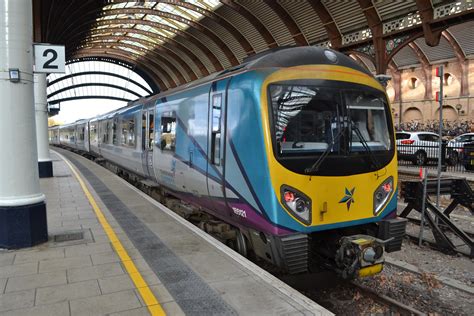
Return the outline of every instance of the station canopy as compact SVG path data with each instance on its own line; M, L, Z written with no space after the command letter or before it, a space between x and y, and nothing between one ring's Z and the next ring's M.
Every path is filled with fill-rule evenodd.
M474 0L451 1L433 0L364 0L344 1L322 0L205 0L183 1L173 0L151 1L97 0L90 1L80 0L59 1L51 0L34 0L35 41L65 45L70 77L76 72L99 71L117 73L111 69L89 69L85 61L104 62L115 64L131 71L134 75L122 74L127 84L122 86L117 82L110 84L124 88L100 86L117 90L111 97L129 99L137 95L130 91L134 91L141 96L169 89L240 64L248 57L272 49L288 46L312 45L332 48L344 52L373 72L379 74L416 64L431 64L451 58L466 59L474 53L474 41L472 36L474 29ZM80 77L63 80L63 87L58 86L49 88L50 99L55 101L82 96L76 89L91 88L93 83L106 81L97 78L87 86L77 87ZM67 88L66 83L71 85L73 92L59 91ZM51 76L50 84L58 80L61 76ZM72 66L77 63L85 63L80 67ZM137 78L142 77L145 84ZM145 89L135 84L140 83Z

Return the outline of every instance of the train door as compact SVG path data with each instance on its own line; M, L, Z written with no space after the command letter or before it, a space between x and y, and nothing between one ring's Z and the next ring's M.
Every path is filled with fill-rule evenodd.
M225 154L226 122L226 99L227 89L230 79L226 79L213 83L209 95L209 123L208 130L209 140L208 153L207 182L210 197L212 198L216 211L227 212L228 210L225 192L225 176L224 172Z
M86 152L90 152L90 129L89 122L86 122L84 128L84 145Z
M153 167L153 152L155 135L154 116L154 107L148 105L143 107L142 114L142 161L144 173L150 177L151 179L155 180L154 172Z

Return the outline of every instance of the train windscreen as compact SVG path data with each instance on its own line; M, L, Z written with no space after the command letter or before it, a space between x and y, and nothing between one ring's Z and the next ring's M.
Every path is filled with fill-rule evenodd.
M282 157L286 156L319 155L325 152L330 155L356 155L367 154L367 151L373 152L388 151L393 147L392 139L388 125L389 117L388 108L385 95L378 90L358 85L353 87L345 82L344 88L313 85L295 84L272 84L269 88L271 102L273 113L273 135L278 155Z
M393 126L390 108L384 92L375 88L362 84L331 80L300 79L277 82L268 86L268 94L270 125L274 155L279 162L288 169L300 174L311 174L337 176L363 173L378 170L389 163L395 155Z

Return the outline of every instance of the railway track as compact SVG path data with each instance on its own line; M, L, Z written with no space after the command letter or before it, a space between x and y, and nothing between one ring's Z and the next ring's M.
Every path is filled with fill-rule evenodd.
M302 276L300 275L275 275L281 280L324 307L336 314L370 314L374 312L373 310L366 310L367 307L372 308L377 306L383 309L383 315L428 315L398 300L378 292L364 285L360 284L356 281L343 280L331 271L326 271ZM379 313L382 311L378 310L374 313ZM266 266L258 265L265 269Z
M428 315L414 308L394 299L383 294L378 293L372 289L363 285L359 284L355 282L349 282L349 284L363 294L371 298L377 302L385 306L389 307L391 312L397 312L401 315Z

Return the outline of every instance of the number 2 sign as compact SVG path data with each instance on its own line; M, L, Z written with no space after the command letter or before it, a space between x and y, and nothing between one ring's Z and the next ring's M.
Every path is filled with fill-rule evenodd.
M34 44L34 52L35 60L34 73L65 73L65 47L60 45Z

